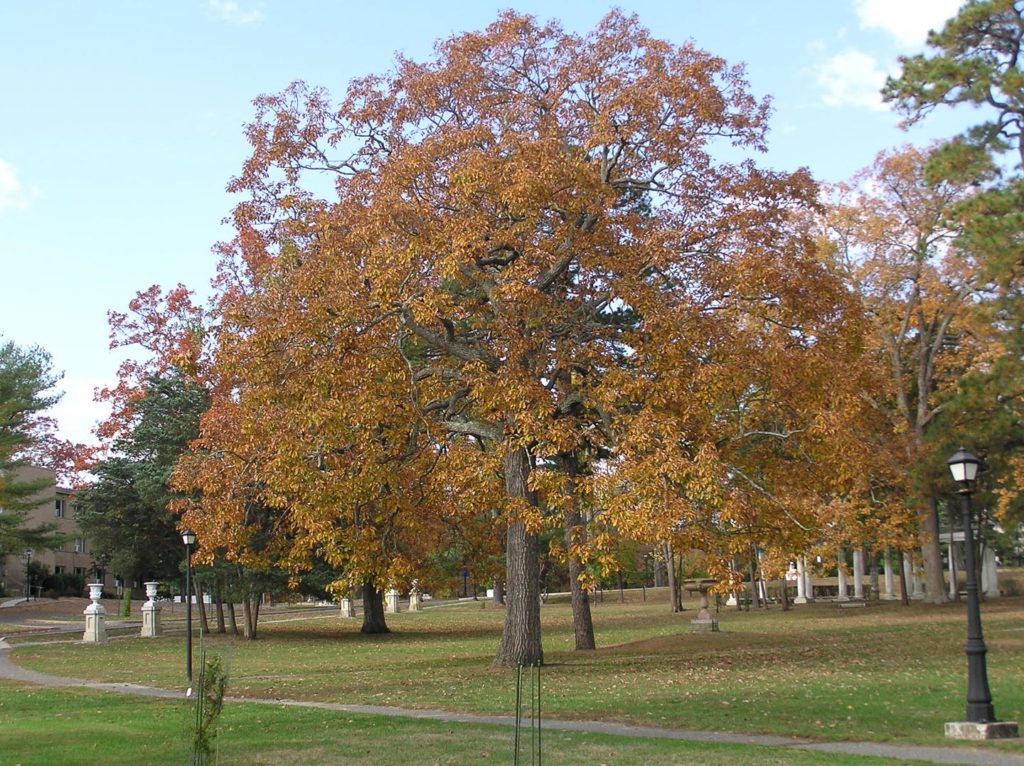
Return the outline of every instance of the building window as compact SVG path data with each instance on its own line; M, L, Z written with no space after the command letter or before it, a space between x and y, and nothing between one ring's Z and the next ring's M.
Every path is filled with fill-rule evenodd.
M66 569L64 566L56 565L54 568L54 573L57 575L61 575L65 573Z
M58 552L64 552L65 550L65 543L64 545L63 543L59 545L57 549Z
M75 553L84 553L86 545L85 544L85 539L81 537L75 539Z
M65 514L66 502L64 498L58 497L55 501L55 516L58 518L64 518Z
M75 575L84 577L86 573L86 572L85 568L81 567L75 567L74 569L74 573Z

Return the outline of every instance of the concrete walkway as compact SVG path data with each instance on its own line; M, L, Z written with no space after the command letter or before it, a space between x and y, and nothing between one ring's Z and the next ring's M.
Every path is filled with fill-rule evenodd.
M1024 766L1024 755L972 748L902 745L865 742L820 742L792 737L650 727L594 721L542 719L543 730L599 733L627 737L656 738L697 742L782 747L798 750L891 758L903 761L971 766ZM342 704L284 699L251 698L230 696L224 699L230 702L313 708L338 712L431 720L456 723L514 726L513 716L496 716L383 706ZM0 639L0 678L51 687L70 687L170 699L182 699L184 692L125 683L103 683L55 676L21 668L11 660L11 645Z

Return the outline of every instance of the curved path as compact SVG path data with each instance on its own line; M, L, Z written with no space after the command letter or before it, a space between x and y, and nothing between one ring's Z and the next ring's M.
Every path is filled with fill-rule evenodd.
M865 742L821 742L791 737L663 728L590 721L543 719L541 726L547 730L590 732L621 736L760 746L786 747L801 750L899 759L904 761L972 766L1024 766L1024 755L987 750L947 747L900 745ZM341 704L283 699L252 698L228 696L225 701L313 708L340 712L433 720L447 722L514 726L513 716L494 716L382 706ZM51 687L73 687L159 698L179 699L184 695L180 691L123 683L103 683L56 676L20 668L11 659L11 645L0 639L0 678Z

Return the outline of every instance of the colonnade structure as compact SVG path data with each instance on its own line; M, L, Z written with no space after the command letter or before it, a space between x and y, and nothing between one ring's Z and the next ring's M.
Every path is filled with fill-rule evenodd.
M896 554L889 552L881 553L882 571L869 574L866 570L866 559L863 549L855 548L851 552L840 548L834 561L805 555L797 556L792 562L786 577L787 583L796 587L795 604L803 604L815 601L815 586L834 588L836 602L863 601L869 596L885 600L896 600L900 598L899 573L895 568ZM963 567L963 533L943 536L949 546L947 587L950 599L956 596ZM922 599L925 595L923 571L909 552L904 552L900 558L908 599ZM1000 594L998 583L998 564L994 551L990 548L983 551L980 582L980 590L987 598L997 598ZM815 584L815 572L834 569L837 575L822 585L820 577Z

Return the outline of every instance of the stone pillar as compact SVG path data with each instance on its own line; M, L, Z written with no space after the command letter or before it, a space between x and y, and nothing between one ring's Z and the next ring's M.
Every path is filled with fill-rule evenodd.
M907 583L909 599L923 599L924 595L922 585L916 569L913 564L912 555L908 552L904 552L903 557L903 563L905 576Z
M916 589L915 576L911 556L909 552L904 552L902 560L903 571L907 589L907 598L910 599L916 598Z
M840 549L837 559L838 563L837 570L837 601L842 602L849 601L848 590L845 568L846 566L846 558L844 549Z
M394 614L399 612L399 592L394 588L390 588L386 594L385 612Z
M694 632L718 632L719 628L718 620L711 615L708 608L709 604L706 587L701 587L700 592L699 610L696 617L691 620L691 630Z
M410 594L409 612L416 612L421 610L421 593L417 590L412 590Z
M805 591L807 602L814 602L813 577L813 570L807 566L806 559L805 556L804 567L804 574L806 582Z
M728 598L726 602L726 606L737 606L737 597L735 592L730 592Z
M803 604L807 603L806 590L806 582L803 557L798 557L796 562L797 572L797 578L796 580L797 594L793 604Z
M355 614L353 598L345 596L340 601L340 617L345 618L354 618Z
M146 592L147 600L142 607L143 622L141 632L141 637L158 637L161 635L160 614L161 608L160 604L156 601L158 582L154 581L144 583Z
M864 600L864 591L863 582L865 574L865 563L862 549L858 547L853 550L853 568L854 600Z
M998 577L995 553L991 547L985 549L982 557L981 578L981 591L986 598L996 598L1000 596L998 584Z
M103 584L98 582L89 584L91 602L84 611L86 625L83 637L83 642L96 643L102 643L108 641L105 626L105 609L100 603Z
M881 597L884 600L895 600L894 587L894 576L891 555L887 547L884 554L884 591Z

